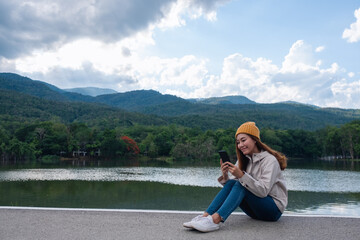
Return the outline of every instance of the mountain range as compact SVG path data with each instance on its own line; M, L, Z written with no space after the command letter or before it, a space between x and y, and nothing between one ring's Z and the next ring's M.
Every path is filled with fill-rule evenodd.
M90 96L95 97L99 95L110 94L118 93L118 92L112 89L101 88L91 87L86 87L82 88L78 88L62 89L68 92L78 93L83 95L87 95Z
M20 119L24 121L30 121L39 120L43 121L57 119L64 122L80 121L90 124L97 124L101 123L110 125L123 124L142 124L146 125L177 124L189 127L197 127L203 129L234 128L244 121L256 121L260 127L268 127L276 129L294 129L315 130L330 125L340 125L356 119L360 119L360 109L323 108L294 102L287 102L271 104L260 104L250 100L243 96L231 96L202 99L184 99L171 95L165 95L153 90L141 90L119 93L112 90L95 88L67 89L60 89L53 85L40 81L35 80L12 73L0 73L0 119Z

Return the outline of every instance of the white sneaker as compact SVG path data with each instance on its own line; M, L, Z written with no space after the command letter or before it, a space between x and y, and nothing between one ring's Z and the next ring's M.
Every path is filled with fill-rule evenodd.
M202 218L204 218L203 215L199 215L195 217L194 217L191 221L183 223L183 226L187 228L193 228L193 225L192 224L197 221L198 221Z
M216 224L214 223L212 218L210 214L209 216L201 218L201 219L197 221L192 223L193 228L199 231L204 232L208 232L215 231L219 229L219 224Z

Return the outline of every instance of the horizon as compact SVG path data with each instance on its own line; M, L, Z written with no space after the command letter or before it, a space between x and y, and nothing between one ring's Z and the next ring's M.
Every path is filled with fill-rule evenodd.
M271 103L265 103L257 102L245 96L241 95L230 95L218 97L198 98L183 98L175 95L169 94L164 94L156 90L152 89L141 89L131 90L123 92L119 92L113 89L107 88L94 87L90 86L86 87L81 87L65 89L61 88L57 86L53 85L54 87L59 88L59 89L64 91L71 92L71 91L68 90L78 89L76 90L90 88L102 90L109 90L116 91L116 93L107 93L109 94L126 93L138 91L154 91L159 93L163 95L168 95L175 96L181 98L185 100L196 100L196 101L209 99L212 98L216 98L237 97L241 97L253 102L256 104L269 104L288 103L292 103L297 104L306 105L319 108L339 108L337 107L322 107L312 104L305 103L289 100ZM32 79L31 78L27 76L23 76L16 73L5 72L1 72L0 75L1 73L10 74L15 74L29 79L33 81L38 81L42 82L46 84L50 84L40 80ZM94 97L95 96L89 94L85 94L81 92L73 91L73 92L78 93L80 94ZM338 109L351 110L360 110L360 109L352 108L340 108ZM108 95L106 94L97 94L100 95Z
M275 103L291 101L314 106L353 109L360 109L360 3L355 0L342 2L287 0L270 1L218 0L202 1L198 0L134 1L129 0L92 2L85 0L80 0L72 4L58 0L49 2L44 0L36 1L24 1L0 1L0 71L14 73L51 84L61 89L93 87L125 92L149 89L187 99L195 99L232 96L242 96L258 103Z

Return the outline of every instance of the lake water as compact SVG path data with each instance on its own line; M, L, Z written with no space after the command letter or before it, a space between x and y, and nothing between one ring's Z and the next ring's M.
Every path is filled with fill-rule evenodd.
M189 210L200 211L205 209L221 187L216 179L220 174L219 167L202 167L78 167L11 169L0 169L0 205L5 206L69 207L105 208L148 209L175 210ZM301 168L295 163L284 171L289 191L289 202L286 212L291 213L332 215L360 216L360 171L334 166L328 163L305 165Z

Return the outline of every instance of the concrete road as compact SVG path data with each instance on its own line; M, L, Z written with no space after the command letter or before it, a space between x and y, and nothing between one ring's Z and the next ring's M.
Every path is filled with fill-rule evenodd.
M221 225L220 231L208 233L201 233L195 230L189 230L183 227L182 223L194 217L198 213L180 212L149 211L106 210L96 209L91 210L85 209L60 209L38 208L14 208L0 207L0 240L17 240L24 239L29 240L88 239L139 239L143 240L152 239L245 239L264 239L268 240L293 239L299 240L304 239L333 239L360 240L360 218L338 217L317 217L284 215L278 222L265 222L254 220L242 214L234 214L228 218L227 222Z

